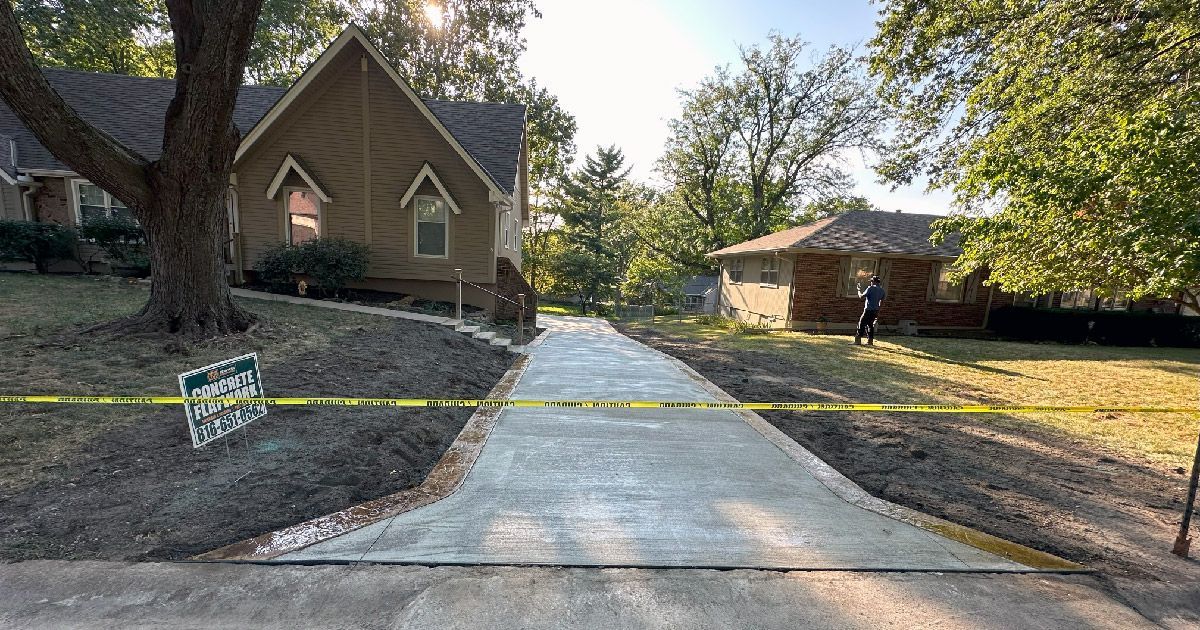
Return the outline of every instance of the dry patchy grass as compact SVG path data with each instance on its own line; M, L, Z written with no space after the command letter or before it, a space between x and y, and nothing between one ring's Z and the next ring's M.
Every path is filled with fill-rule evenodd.
M766 351L781 357L781 370L806 370L861 384L861 393L852 401L891 403L1006 404L1197 407L1200 402L1200 350L1169 348L1133 348L1022 343L984 340L889 336L876 340L876 347L853 347L849 337L786 332L748 336L691 321L660 321L653 326L669 334L682 335L726 348ZM990 422L1051 430L1072 438L1082 438L1118 451L1172 466L1187 466L1194 452L1198 425L1195 414L1149 414L1127 413L1085 414L1041 413L1037 414L985 415Z

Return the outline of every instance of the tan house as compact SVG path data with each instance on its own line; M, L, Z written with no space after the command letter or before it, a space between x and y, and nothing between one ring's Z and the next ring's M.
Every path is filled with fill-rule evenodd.
M528 217L526 107L514 104L440 101L420 98L357 27L349 26L289 89L245 85L239 94L234 120L244 137L236 155L228 196L228 264L232 283L252 281L254 261L271 245L282 241L297 243L316 237L340 237L368 244L371 254L368 277L359 287L436 299L453 300L455 269L462 269L463 279L504 295L534 294L521 276L521 226ZM77 225L87 215L128 213L121 202L61 164L0 102L0 216ZM163 114L174 92L173 81L52 69L43 71L52 85L80 115L152 161L160 152ZM467 287L463 301L494 311L498 301L488 293Z

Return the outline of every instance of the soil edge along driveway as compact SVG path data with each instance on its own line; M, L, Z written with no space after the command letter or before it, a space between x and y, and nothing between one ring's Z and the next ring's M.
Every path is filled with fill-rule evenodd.
M277 558L281 561L347 561L466 564L949 571L1022 571L1026 566L845 502L731 411L525 408L505 409L460 491L438 502ZM532 354L532 361L512 397L525 399L716 400L697 381L661 354L617 333L605 322L593 319L545 317L552 333Z

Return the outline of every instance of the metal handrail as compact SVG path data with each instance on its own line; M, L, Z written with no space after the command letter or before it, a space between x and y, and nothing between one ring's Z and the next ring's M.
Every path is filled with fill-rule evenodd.
M518 302L496 293L478 285L460 278L452 274L451 273L450 278L462 283L467 284L493 296L503 300L515 306L522 307Z

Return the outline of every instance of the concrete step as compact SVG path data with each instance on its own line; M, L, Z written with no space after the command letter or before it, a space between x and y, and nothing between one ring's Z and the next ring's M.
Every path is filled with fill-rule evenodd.
M455 331L468 335L473 335L480 331L481 327L476 325L462 325L455 327Z
M505 338L495 337L489 340L491 345L500 346L510 346L513 340Z
M485 332L474 332L472 336L476 339L490 341L496 337L496 333L491 331Z
M513 353L520 354L525 354L527 351L527 347L528 346L524 345L513 344L508 346L508 351Z
M451 327L457 330L458 327L465 324L464 320L450 318L440 322L442 325Z

